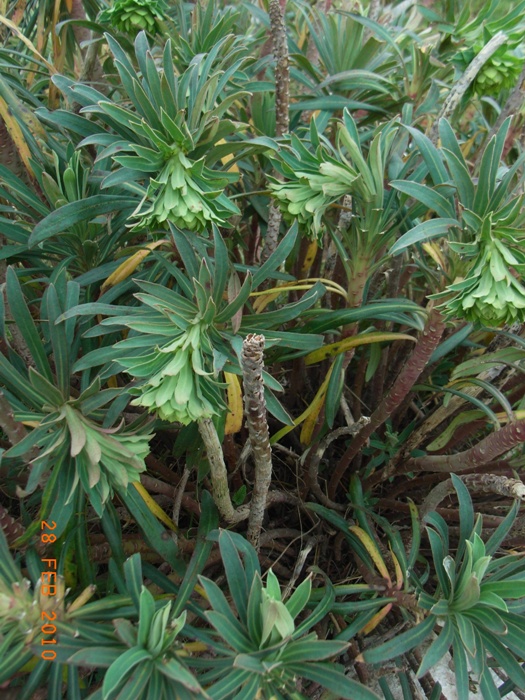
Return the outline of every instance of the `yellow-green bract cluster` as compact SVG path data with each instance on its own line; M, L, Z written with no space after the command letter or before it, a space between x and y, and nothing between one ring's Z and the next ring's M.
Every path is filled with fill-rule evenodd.
M448 314L487 326L496 327L525 320L525 288L509 267L510 264L516 271L523 267L507 246L497 239L484 244L471 270L464 279L449 286L446 291L455 293L454 297L446 302L445 306Z
M106 430L93 423L71 406L65 405L62 410L62 416L66 421L70 436L70 454L75 460L75 475L70 497L74 494L79 482L88 494L96 510L101 511L104 504L113 493L113 488L127 489L128 484L139 480L139 474L146 470L145 459L149 451L149 441L153 435L138 435L115 430Z
M174 341L162 347L158 347L148 356L119 360L131 375L142 376L141 365L150 364L161 366L159 370L154 372L140 388L131 391L140 395L131 403L146 408L151 411L157 411L161 419L186 424L216 415L219 407L210 400L209 392L212 387L206 385L215 384L205 369L201 350L202 342L200 324L194 324Z
M198 231L202 231L212 223L224 225L228 217L239 213L238 209L223 193L228 181L204 166L204 159L192 161L181 150L171 156L157 177L151 179L145 196L132 216L137 219L134 228L149 228L169 221L181 228Z
M319 146L314 153L307 149L296 136L292 136L290 148L280 152L280 160L274 163L287 180L283 182L271 177L270 189L285 217L310 227L313 234L318 236L321 226L322 218L328 207L344 195L352 192L353 186L359 175L346 158L339 152L337 158L330 156L326 148Z

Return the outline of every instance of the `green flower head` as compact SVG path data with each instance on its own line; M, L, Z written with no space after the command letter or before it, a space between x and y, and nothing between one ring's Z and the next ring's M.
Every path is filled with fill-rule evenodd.
M224 226L228 217L240 213L238 209L224 194L224 189L229 181L203 165L205 160L191 161L182 151L178 151L167 161L157 177L151 179L146 194L132 216L137 219L133 229L139 229L162 225L169 221L176 226L194 231L202 231L212 223Z
M517 272L523 267L508 248L500 241L496 239L484 245L473 266L466 278L447 287L447 292L454 292L454 296L443 304L447 314L492 327L499 327L503 325L525 320L525 288L509 267L509 263Z
M140 435L118 429L104 429L92 422L67 403L61 411L60 417L65 418L70 438L70 454L75 463L75 474L69 498L72 498L80 481L85 492L89 494L92 504L98 512L102 512L104 504L113 494L114 489L126 489L129 483L138 482L140 473L146 470L145 459L149 452L149 441L153 435Z
M494 54L485 62L472 84L472 91L479 96L489 95L497 97L502 90L511 90L516 84L524 62L523 58L517 55L516 51L507 44L498 48ZM484 45L479 43L473 47L460 52L457 61L462 67L466 68L482 49Z
M319 238L323 217L329 208L343 197L349 195L364 203L382 201L383 193L382 183L379 188L368 163L363 155L355 123L346 109L342 120L336 122L336 141L335 146L327 139L318 133L315 121L311 119L309 141L303 141L293 133L290 138L290 143L281 149L273 160L276 169L280 174L281 178L270 178L270 189L286 219L296 220L306 228L306 232Z
M60 620L64 615L65 582L62 576L57 576L55 584L56 588L56 594L52 596L42 593L42 578L37 583L33 592L31 589L31 582L23 577L19 581L9 582L0 576L0 639L10 634L16 638L21 639L28 645L41 633L42 623L42 611L49 613L54 612Z
M198 324L193 324L188 331L182 333L173 341L161 347L157 347L148 355L135 358L127 358L120 360L129 374L138 377L146 376L144 370L148 371L146 382L131 392L138 394L132 403L146 408L150 411L156 411L161 419L172 422L179 422L185 425L218 414L223 407L221 402L216 400L218 384L204 368L205 361L202 354L203 332Z
M151 34L155 34L159 32L161 23L165 17L163 9L164 3L158 0L116 0L112 7L102 12L99 17L100 23L108 22L114 27L119 30L130 34L133 36L143 29Z

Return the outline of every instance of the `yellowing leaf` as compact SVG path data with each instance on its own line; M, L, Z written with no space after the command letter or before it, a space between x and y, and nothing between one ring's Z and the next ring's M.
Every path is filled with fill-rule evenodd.
M311 268L317 254L319 248L317 243L314 239L314 241L310 241L307 249L303 263L301 269L301 275L306 276Z
M14 10L11 13L11 17L14 24L18 26L23 18L27 3L27 0L17 0ZM0 13L3 17L7 12L8 0L3 0L2 5L2 9Z
M451 422L436 439L431 442L425 449L428 451L435 451L444 448L452 438L457 428L461 425L466 423L470 423L476 419L483 418L485 414L480 410L473 410L464 412L455 417Z
M63 571L66 586L73 589L76 588L78 581L78 566L75 560L75 552L73 548L70 548L64 558Z
M396 575L396 584L399 590L402 586L404 578L402 570L398 560L396 556L390 546L390 552L394 566L395 571Z
M268 291L261 295L256 298L254 302L253 307L255 313L261 313L266 307L269 304L277 298L281 293L281 291L275 292Z
M370 555L381 576L389 582L391 582L389 573L379 549L377 545L367 532L358 526L349 526L349 530L357 536L364 546Z
M292 426L286 425L274 435L270 440L271 444L275 444L277 442L284 436L293 430L307 419L309 415L316 411L315 420L319 414L318 405L322 407L325 397L328 384L332 371L332 367L330 367L324 380L312 402L298 418L294 420L294 424ZM307 432L304 437L308 437L308 433ZM301 441L303 437L301 432Z
M183 648L188 654L200 652L209 652L209 647L207 643L201 642L188 642L183 644Z
M19 40L23 42L29 49L48 69L52 75L58 73L53 64L46 60L42 54L37 49L34 45L20 30L15 23L6 17L0 15L0 22L9 28Z
M118 388L118 383L117 378L114 374L113 376L109 377L107 381L108 387L113 388Z
M225 165L233 159L233 154L224 155L221 159L222 164ZM233 163L231 167L227 170L230 172L239 172L239 169L236 163ZM216 143L216 145L222 145L227 143L225 139L223 138Z
M258 292L252 292L249 297L256 297L253 305L255 313L261 313L267 305L279 296L282 292L294 291L309 290L318 282L322 282L328 291L339 295L346 299L346 292L340 285L330 280L322 278L309 278L299 280L292 282L281 284L273 288Z
M242 427L243 415L243 404L242 393L239 379L237 375L232 373L224 372L225 380L227 384L227 399L229 412L226 417L225 430L226 435L234 434L240 431Z
M402 340L409 340L416 343L416 338L407 334L384 332L373 332L349 337L318 349L305 356L305 365L311 365L337 355L353 347L380 342Z
M374 630L377 626L384 618L389 613L392 608L392 603L389 603L376 613L373 617L359 632L363 634L368 634Z
M131 275L139 265L147 256L154 249L167 242L166 238L161 240L146 244L145 248L136 252L128 258L112 273L108 277L104 282L101 288L101 292L102 292L109 287L114 286Z
M309 407L309 412L305 420L301 430L300 439L301 443L308 446L311 442L314 430L321 411L325 403L327 387L333 368L333 364L329 369L326 377Z
M36 664L40 662L40 657L34 656L18 670L18 673L23 674L27 674L31 672L34 668Z
M305 43L308 33L306 24L304 24L302 29L300 35L298 39L298 45L300 49L302 49Z
M30 151L19 123L11 112L6 101L0 96L0 117L4 122L8 132L17 150L28 173L33 177L34 175L30 160Z
M464 157L467 158L469 157L470 153L475 142L478 137L478 133L476 131L473 136L462 144L461 145L461 150Z
M442 270L447 270L447 263L437 243L435 242L426 242L422 243L422 247L427 253Z
M68 614L69 614L79 609L85 605L92 597L96 591L96 585L92 584L86 587L74 601L70 603L67 609Z
M144 501L151 513L171 530L177 532L178 528L171 519L150 495L140 482L133 482L132 484L136 489Z

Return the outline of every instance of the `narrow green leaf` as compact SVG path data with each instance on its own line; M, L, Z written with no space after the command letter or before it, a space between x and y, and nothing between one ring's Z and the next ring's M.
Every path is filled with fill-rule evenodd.
M247 612L247 629L250 637L258 649L261 645L263 628L263 622L261 613L262 595L262 582L259 575L255 575L253 580L248 601Z
M496 686L493 678L487 665L485 665L481 674L480 679L479 687L483 698L483 700L500 700L500 695Z
M414 627L396 636L387 642L372 649L366 650L363 654L364 662L378 664L399 656L412 649L423 644L433 630L437 619L433 615L429 615L425 620Z
M441 154L428 137L423 134L418 130L412 127L406 126L421 154L435 186L448 182L449 177L445 167L443 164Z
M199 526L195 548L190 561L187 567L185 575L175 599L172 614L174 618L181 614L187 601L192 594L198 577L201 573L212 549L213 543L206 538L209 532L217 527L218 523L218 512L214 502L211 496L207 491L203 491L201 497L201 516L199 522Z
M34 657L33 652L25 650L25 645L23 642L13 645L9 648L5 648L0 656L0 683L4 683L11 680L14 674Z
M343 366L344 362L345 353L340 353L334 360L332 373L330 377L327 389L325 403L325 417L327 425L332 428L339 410L342 392L344 387L345 369Z
M454 636L454 628L451 619L447 618L444 626L428 648L422 660L417 673L417 677L422 677L430 669L437 664L449 649L452 644Z
M311 589L312 585L310 576L301 583L286 602L286 606L292 617L294 619L301 613L306 606L310 598Z
M88 196L84 199L69 203L51 213L36 225L29 239L29 246L32 247L68 229L72 226L83 221L88 221L98 216L115 211L131 211L137 207L137 199L115 195L99 195Z
M443 152L452 176L455 185L457 189L458 198L463 208L469 210L473 209L474 205L475 191L475 187L468 169L462 160L455 153L451 152L444 148Z
M241 622L246 624L247 620L246 618L248 598L250 592L251 582L249 583L237 549L234 545L229 533L227 530L221 530L219 537L219 545L229 589Z
M153 666L152 662L147 662L141 664L131 675L122 688L121 688L116 700L127 700L130 698L142 698L142 692L148 684L153 671Z
M469 700L470 696L470 681L468 669L467 658L465 651L459 632L456 632L454 636L453 647L454 665L455 669L456 687L458 695L458 700Z
M474 626L470 620L464 615L458 614L455 618L461 641L464 647L471 659L475 659L476 655L481 651L477 648L476 641L476 631Z
M471 537L474 526L474 511L471 497L468 490L462 480L454 474L451 474L452 482L458 496L460 524L460 531L458 547L456 556L459 561L462 558L465 547L465 542Z
M244 685L252 677L252 673L241 669L233 669L231 672L224 676L218 681L208 688L207 691L212 700L225 700L228 698L232 697L232 694L242 689L241 692L244 692Z
M103 683L103 692L105 697L115 692L119 686L123 685L125 679L134 667L143 662L151 659L150 654L144 649L134 647L124 652L109 668L105 675Z
M37 330L35 323L25 301L19 281L16 272L12 267L8 267L6 274L6 286L7 298L12 317L24 339L39 372L49 381L53 381L53 377L41 337Z
M220 613L213 611L207 611L205 614L209 621L219 633L224 641L237 652L242 653L248 653L255 650L253 643L239 624L233 624L230 618Z
M214 611L222 614L223 616L228 617L231 623L239 625L239 628L242 632L242 627L235 616L224 594L218 586L211 580L203 576L199 576L199 580L205 592L207 600Z
M192 692L197 692L201 690L200 684L190 671L183 666L178 660L172 657L166 660L167 661L161 660L157 665L158 670L165 676L172 681L179 683Z
M453 201L446 198L437 191L419 183L406 180L395 180L391 182L391 186L423 204L430 209L437 213L439 217L448 218L453 218L455 214Z
M227 282L229 266L228 253L226 246L217 226L213 226L215 268L213 279L213 298L218 308L222 301Z
M139 602L139 622L137 642L140 647L147 647L148 640L155 611L155 601L152 595L146 587L142 585Z
M313 634L307 638L296 640L288 644L280 656L280 660L285 664L312 661L318 661L339 656L348 648L348 644L342 641L328 640L319 640Z
M518 513L519 507L519 501L515 500L505 517L503 521L499 524L485 544L486 554L492 556L496 553L501 544L510 531Z
M324 596L307 618L298 626L293 634L293 638L296 639L308 631L329 614L335 599L335 591L333 586L330 581L326 578L326 584L324 588Z
M298 225L295 221L276 249L265 262L253 272L253 288L255 289L283 264L292 250L298 234Z
M84 666L100 668L109 668L122 654L122 649L113 647L87 647L72 654L68 659L68 664L72 664L78 666Z
M306 678L320 685L337 694L337 698L344 698L350 700L378 700L378 696L363 685L345 676L335 664L309 663L311 664L291 664L289 668L300 677Z
M135 520L143 535L145 541L167 561L179 575L183 576L185 569L184 564L178 555L178 549L176 543L170 535L151 512L142 497L133 485L129 485L127 490L118 490L120 498Z
M447 235L448 231L451 226L460 226L459 222L454 219L441 218L439 219L431 219L418 224L409 231L401 236L390 249L389 254L393 255L397 254L406 248L412 245Z
M525 597L525 579L520 580L512 579L505 581L497 581L491 582L490 580L482 583L482 589L484 593L491 592L505 599L516 599Z
M234 320L235 315L240 311L248 299L252 289L253 283L252 277L250 273L247 273L244 281L237 294L225 308L216 315L215 319L216 323L222 323Z

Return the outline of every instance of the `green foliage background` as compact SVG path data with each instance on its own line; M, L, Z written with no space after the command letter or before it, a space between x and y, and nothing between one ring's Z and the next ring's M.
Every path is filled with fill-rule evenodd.
M3 2L0 26L0 692L19 699L260 698L339 698L441 697L432 669L450 652L460 700L467 700L473 686L488 700L525 687L523 522L525 418L525 296L523 103L525 3L402 3L283 0L232 3L143 0ZM255 336L264 346L264 368L248 366L245 343ZM250 381L260 387L255 409L242 414L248 395ZM261 490L263 468L271 473L270 491Z

